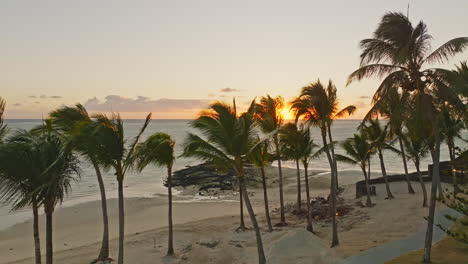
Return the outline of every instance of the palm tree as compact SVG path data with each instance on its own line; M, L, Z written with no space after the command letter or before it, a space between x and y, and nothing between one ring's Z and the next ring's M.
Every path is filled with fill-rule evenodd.
M385 181L386 190L387 194L387 199L393 199L394 197L392 193L388 182L383 153L387 149L394 149L387 142L387 130L386 132L387 127L382 127L377 119L373 120L370 120L367 125L364 125L363 130L365 132L372 147L378 155L380 163L382 174Z
M284 99L280 96L274 98L269 95L260 98L260 102L256 105L256 120L260 127L263 132L271 135L273 139L273 143L275 147L275 152L278 165L279 180L278 182L279 186L280 208L280 221L279 226L283 226L286 225L284 206L283 187L283 181L282 168L280 146L278 134L279 130L283 123L283 118L281 112L284 106Z
M439 179L439 168L440 146L438 108L441 104L446 102L455 107L458 115L466 115L465 107L451 87L452 80L458 77L454 72L440 68L424 68L429 64L446 62L455 55L464 51L468 46L468 37L461 37L450 40L431 52L431 43L432 37L428 33L427 25L421 20L415 27L404 14L391 12L384 15L372 38L362 40L360 44L362 49L361 58L361 67L350 75L348 79L348 84L353 81L375 76L376 77L385 77L373 97L374 103L386 99L389 90L401 89L403 94L409 97L413 111L419 111L425 121L426 126L431 128L434 139L431 148L433 160L433 179L424 254L423 261L426 263L430 262L430 257L437 187Z
M124 264L124 251L125 221L123 182L126 174L135 164L137 155L136 154L136 147L141 137L148 125L151 119L151 113L147 115L147 116L143 124L138 133L130 144L127 146L127 139L125 138L123 122L119 114L112 114L111 118L107 117L106 115L100 114L94 116L97 123L92 135L95 139L98 146L96 149L100 158L100 162L105 169L113 168L118 184L118 196L119 218L119 243L118 248L119 252L118 257L118 264Z
M427 193L425 184L422 178L422 175L420 169L420 160L428 154L429 150L429 146L427 140L418 132L418 128L408 122L407 127L408 127L408 131L403 138L405 148L407 157L412 160L415 166L418 176L419 181L423 192L423 207L427 207Z
M39 213L40 201L34 191L38 189L40 185L40 177L39 164L42 157L40 152L35 150L28 144L17 140L30 135L25 130L17 133L0 146L0 199L4 200L12 204L12 210L18 210L25 207L31 206L33 213L33 231L35 255L35 264L41 264L41 252L39 228Z
M101 171L99 164L100 160L99 154L104 152L98 150L99 145L93 133L96 126L96 122L93 122L87 111L80 103L73 107L64 106L50 113L50 119L55 130L62 134L71 142L74 149L88 160L92 164L96 174L101 197L101 205L103 224L103 234L101 246L98 257L94 262L109 260L109 228L107 208L107 202L106 193Z
M258 252L258 263L263 264L266 262L261 235L253 208L248 195L245 181L244 166L244 160L254 147L257 141L253 131L255 127L254 116L255 101L253 101L248 110L244 113L238 116L234 100L234 106L230 106L224 103L218 102L211 104L209 109L202 112L196 120L192 121L191 125L201 133L203 137L190 133L185 143L183 156L190 157L194 157L210 163L221 169L226 170L233 168L236 172L241 191L255 232Z
M53 213L57 204L62 203L64 198L71 190L71 183L76 180L73 175L79 175L78 158L73 154L72 149L68 146L58 137L52 134L40 137L36 142L40 144L39 146L42 158L41 166L41 185L38 189L34 191L40 199L44 207L46 218L46 264L53 264L53 240L52 236L53 220Z
M460 81L456 84L456 88L459 95L465 98L465 103L467 98L468 100L468 65L467 61L462 61L464 62L460 62L460 65L456 65L456 70L454 71L459 77Z
M299 213L301 209L301 191L300 168L300 161L302 157L301 148L301 133L295 123L287 123L280 129L279 134L280 143L281 151L282 155L287 159L294 160L296 164L297 178L297 201L296 205Z
M34 202L38 206L43 205L46 217L46 264L53 264L53 240L52 236L53 230L53 214L56 205L62 202L64 198L71 190L71 183L76 181L75 175L79 175L78 159L74 154L69 145L60 138L57 134L51 133L39 133L21 132L14 136L10 141L25 152L24 160L33 173L34 177L31 181L25 178L27 183L22 191L30 191L27 195L28 199L20 199L21 203L16 205L21 207L31 203L35 207ZM36 254L36 263L38 258ZM39 238L37 232L37 240ZM34 187L34 189L29 188Z
M156 133L152 135L141 144L138 149L138 161L137 168L141 171L150 164L153 164L157 166L165 166L167 170L168 204L168 225L169 229L168 242L168 248L167 255L170 256L174 255L173 238L172 209L172 168L175 160L174 153L174 149L175 143L169 135L164 133Z
M314 153L314 150L319 146L314 143L310 133L310 128L305 126L301 126L299 130L300 132L300 148L299 152L301 153L301 158L302 164L304 168L304 176L306 192L308 220L307 227L306 229L311 232L313 232L312 219L311 201L308 174L308 169L311 158L318 158L322 151L320 150Z
M326 88L319 80L303 88L299 97L293 100L291 106L296 118L296 122L300 118L304 119L309 126L316 126L320 128L324 151L330 164L331 174L330 195L331 199L330 206L330 211L332 218L332 247L337 246L339 243L337 231L336 214L337 169L337 165L335 157L331 127L333 120L337 119L346 115L351 115L357 107L350 105L338 111L338 102L336 94L336 87L330 80ZM327 135L330 142L330 145L327 140Z
M265 167L273 161L273 155L268 152L269 142L267 141L262 141L258 138L258 142L256 145L248 155L248 159L255 167L259 168L261 174L264 199L265 213L266 218L269 232L273 231L269 210L269 206L267 189L266 178Z
M456 149L455 140L457 138L465 141L461 135L461 133L465 127L463 120L457 119L453 112L449 107L445 105L442 109L442 116L441 120L442 126L441 133L441 137L446 143L448 147L449 155L451 166L451 172L453 181L454 193L456 194L461 190L457 184L457 179L455 171L453 164L456 155L455 153Z
M347 139L341 143L341 147L344 149L347 154L347 156L337 154L336 157L338 161L345 162L350 164L359 165L363 173L365 180L367 201L366 199L366 206L371 208L372 204L370 194L369 179L366 171L367 165L368 167L369 158L372 153L372 147L367 138L365 134L361 133L362 134L356 134L352 137Z
M408 169L404 146L403 144L404 134L403 130L404 126L404 121L408 118L408 114L410 106L409 97L405 94L401 94L395 89L387 91L385 98L374 103L370 110L365 117L364 121L372 120L381 116L387 120L388 122L386 126L390 138L394 138L398 141L403 163L405 179L409 193L414 194L415 192L409 179Z

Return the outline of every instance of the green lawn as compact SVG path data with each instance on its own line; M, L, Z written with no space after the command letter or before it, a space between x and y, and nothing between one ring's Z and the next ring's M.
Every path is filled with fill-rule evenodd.
M433 264L468 264L468 245L457 241L451 237L447 237L433 245L432 250L432 254L431 259ZM391 261L385 264L417 264L421 263L423 252L422 248L421 249L401 256ZM464 227L459 224L455 224L452 230L461 231L468 235L468 228ZM468 219L466 216L465 219Z

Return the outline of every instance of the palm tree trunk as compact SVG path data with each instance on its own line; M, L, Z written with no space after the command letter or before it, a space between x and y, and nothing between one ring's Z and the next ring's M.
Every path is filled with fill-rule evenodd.
M258 263L261 264L266 264L266 258L264 253L263 244L260 231L253 208L250 201L244 181L244 175L243 168L239 168L238 173L239 171L239 175L238 175L241 188L241 192L243 193L244 197L244 201L252 223L255 232L256 238L257 247L258 255Z
M118 264L123 264L124 262L124 229L125 222L124 203L123 183L123 179L117 175L118 179L118 196L119 218L119 238L118 251L119 249L118 258Z
M399 146L400 144L400 149L402 154L402 158L404 167L405 175L405 179L407 183L408 187L408 193L413 194L415 194L415 192L409 180L408 174L408 170L407 166L405 150L404 149L402 140L401 136L398 136Z
M334 148L332 135L331 131L331 127L330 124L326 127L328 127L328 132L329 140L331 144L330 145L331 154L333 161L333 166L334 174L336 185L337 191L339 187L338 179L338 175L337 162L336 160Z
M460 193L460 189L458 186L457 182L457 178L455 168L453 164L455 157L455 148L453 144L454 143L450 143L449 145L448 143L450 161L451 165L451 171L454 190L454 195L458 194L459 191Z
M392 193L391 192L388 180L385 166L383 156L382 150L380 149L379 148L378 152L380 163L382 174L384 178L385 182L386 189L387 195L387 199L393 199L394 197Z
M103 218L103 234L100 252L98 256L97 260L107 260L109 257L109 228L108 219L107 206L107 202L104 183L103 181L101 172L97 163L93 161L93 166L95 170L97 178L100 191L101 199L101 207Z
M46 264L53 264L53 236L52 238L53 232L53 207L50 202L45 204L46 224Z
M301 186L300 175L300 171L299 160L296 160L297 176L297 209L299 213L301 209Z
M36 200L35 202L35 198L32 203L33 217L33 235L34 239L35 257L35 264L41 264L41 251L40 244L39 225L38 206Z
M329 162L332 173L331 175L330 194L330 199L329 203L330 207L330 212L332 219L332 240L331 247L336 247L339 243L336 218L336 184L334 174L334 163L330 153L330 151L327 144L326 131L325 129L322 129L322 139L324 146L325 151Z
M439 131L437 121L433 125L434 147L431 151L433 161L432 170L432 180L431 193L429 207L429 214L427 220L427 227L425 240L425 244L423 258L423 263L431 263L431 252L433 231L434 215L435 214L437 190L439 181L439 170L440 146Z
M167 171L168 169L168 176L167 180L168 190L168 237L168 248L167 255L170 256L174 255L173 238L173 231L172 210L172 170L171 166L168 166Z
M278 162L279 182L280 202L280 225L286 225L285 214L284 206L283 187L283 182L282 167L281 160L279 143L277 134L276 136L275 134L274 139L274 140Z
M268 199L267 189L266 180L265 171L263 167L260 168L262 178L263 192L264 198L265 214L268 226L268 231L271 232L273 231L271 220L269 212L269 208Z
M365 178L366 192L366 198L367 196L366 202L366 206L368 207L372 207L372 203L370 195L370 189L369 182L366 170L366 164L361 164L361 168Z
M243 200L243 194L241 188L241 183L239 180L238 184L239 190L239 194L240 212L240 226L236 229L239 231L245 231L246 229L244 221L244 217Z
M307 216L308 214L307 221L308 219L307 227L306 229L311 232L313 232L312 217L312 213L310 201L309 181L308 180L308 169L307 162L304 161L303 163L304 169L305 185L306 191L307 209Z
M420 182L423 193L423 207L427 207L427 192L425 184L423 180L422 175L420 171L419 160L416 160L415 162L415 166L417 171L419 182Z

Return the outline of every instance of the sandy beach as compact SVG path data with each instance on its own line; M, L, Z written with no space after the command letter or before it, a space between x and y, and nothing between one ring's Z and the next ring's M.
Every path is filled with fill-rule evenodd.
M143 198L126 198L126 263L253 263L256 258L255 238L252 231L234 232L239 224L239 207L235 192L224 192L222 199L217 200L209 199L197 201L193 199L194 189L186 188L174 201L175 258L165 258L167 237L166 225L167 221L167 206L165 197ZM362 208L356 205L354 182L362 177L358 172L347 171L340 174L341 182L345 189L341 196L350 205L355 205L350 213L338 218L340 245L333 249L329 249L331 232L330 223L326 221L314 221L315 235L304 234L305 220L289 213L287 217L288 227L276 228L273 233L266 232L261 189L250 188L251 198L263 232L263 238L268 256L280 254L285 248L280 242L291 236L295 238L300 237L317 250L299 248L295 255L315 255L322 254L327 263L334 263L343 258L357 253L363 250L402 238L425 227L424 217L428 209L420 207L422 199L419 184L413 183L417 195L406 194L406 183L400 182L390 184L396 198L392 200L385 200L384 186L377 185L377 196L373 198L374 208ZM88 263L95 258L100 245L101 229L100 201L93 201L66 208L58 209L54 216L54 247L56 263L79 264ZM0 263L31 263L33 254L32 225L30 221L16 225L0 233ZM267 169L270 201L274 223L279 222L279 216L274 209L278 207L278 193L276 183L276 167ZM111 250L111 256L117 256L117 202L113 198L109 203ZM315 173L311 178L312 196L324 196L328 195L329 177L328 173ZM287 204L292 204L296 198L295 169L285 169L285 196ZM250 223L246 213L245 221L249 227ZM44 220L41 216L40 222L42 228Z

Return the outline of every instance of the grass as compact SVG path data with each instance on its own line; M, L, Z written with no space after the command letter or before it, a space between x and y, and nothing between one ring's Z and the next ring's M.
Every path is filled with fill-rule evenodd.
M446 237L432 246L432 251L431 258L432 264L468 264L468 245L458 241L450 237ZM387 264L417 264L421 263L423 253L423 249L420 249L401 256L386 263ZM458 232L462 232L468 235L468 228L458 223L455 223L451 230ZM468 217L464 217L465 220L468 220Z

